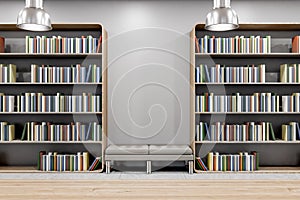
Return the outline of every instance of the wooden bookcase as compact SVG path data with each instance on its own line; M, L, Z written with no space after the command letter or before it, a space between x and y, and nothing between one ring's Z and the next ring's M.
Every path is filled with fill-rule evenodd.
M212 32L204 30L204 24L197 24L191 32L191 65L190 69L191 99L191 142L195 157L201 157L205 159L206 154L210 151L224 153L237 153L243 151L255 151L259 152L260 170L253 173L266 173L270 172L287 173L300 173L300 141L288 142L278 139L281 138L281 124L287 123L292 121L299 122L300 113L296 112L291 113L287 112L245 112L241 113L229 112L195 112L195 100L196 94L202 94L206 92L218 94L222 91L227 95L238 93L242 95L249 95L255 92L269 92L276 93L280 95L290 95L294 92L299 92L300 83L281 83L277 81L261 83L195 83L195 67L201 64L213 65L216 64L224 64L228 66L241 66L254 64L257 65L262 63L266 64L266 73L280 73L280 64L286 64L300 63L300 54L296 53L291 53L291 45L293 36L300 35L300 24L241 24L239 29L226 32ZM272 122L277 141L265 141L261 142L251 141L244 142L200 141L195 141L195 126L201 121L207 122L208 124L216 122L224 122L232 124L241 124L251 121L257 122L262 121ZM272 35L272 49L271 53L253 53L249 54L243 53L195 53L195 35L199 38L208 35L218 37L226 37L243 36L248 37L252 35L256 36L258 35L263 36ZM199 173L204 171L196 169L196 162L194 162L194 170Z
M107 34L104 28L99 24L53 24L53 30L46 32L29 32L18 29L15 24L0 24L0 35L5 37L5 45L6 43L5 53L0 53L0 63L17 65L17 76L19 76L16 83L0 83L0 92L13 95L19 95L26 92L40 92L53 95L58 92L69 95L79 93L91 93L102 94L102 112L78 112L74 113L70 112L47 113L41 112L20 112L0 113L0 121L6 121L15 125L15 140L6 142L0 142L0 172L42 172L37 169L38 155L40 151L77 154L75 153L86 151L90 153L90 165L95 157L102 156L102 165L98 170L90 172L102 172L104 168L104 151L106 146L107 126L107 43ZM72 122L97 122L102 124L102 141L76 141L72 142L64 141L53 142L49 141L33 142L20 140L24 124L29 121L42 122L52 122L56 124L66 124ZM46 65L67 66L75 64L83 64L81 65L96 64L102 67L102 81L99 83L37 83L25 82L21 79L22 75L30 73L30 64ZM100 53L34 53L30 54L25 52L25 38L26 34L32 37L39 36L46 36L50 37L59 35L63 37L78 37L90 35L98 39L102 34L102 43Z

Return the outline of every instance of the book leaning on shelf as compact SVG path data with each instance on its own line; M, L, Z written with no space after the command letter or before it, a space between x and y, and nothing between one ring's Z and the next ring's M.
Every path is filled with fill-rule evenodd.
M199 169L203 171L208 171L208 168L207 167L201 158L202 157L197 157L195 158L196 162L196 169Z
M195 111L198 112L280 112L280 99L277 94L269 93L255 93L252 95L240 95L240 93L236 93L232 95L216 95L213 93L204 93L204 95L196 95L195 104Z
M271 36L264 36L266 37L258 36L249 36L251 37L240 36L230 37L226 38L206 35L204 37L200 38L195 37L195 52L198 53L271 53Z
M243 124L227 124L224 122L217 122L213 124L209 125L205 122L201 122L196 125L195 138L196 141L264 141L275 140L275 135L272 127L272 123L268 122L259 122L258 123L252 122L247 122Z
M34 37L26 36L25 39L25 47L26 53L100 53L101 48L100 48L102 41L102 37L101 35L99 39L92 37L91 35L87 36L86 36L71 38L59 36L54 36L50 37L44 36L38 36Z
M72 122L69 124L54 124L50 122L27 122L24 126L21 138L21 140L34 141L102 141L102 126L96 122L85 123L79 122Z
M42 93L25 93L25 94L17 96L17 112L101 112L102 108L102 99L100 95L89 93L84 93L81 95L64 95L58 92L55 96L53 95L45 95Z
M90 83L100 83L102 80L101 75L102 77L102 67L95 64L91 64L88 66L81 66L81 64L79 64L68 66L61 67L45 65L41 65L41 66L35 64L31 64L31 82L34 83Z
M207 156L207 167L208 171L255 171L259 169L259 158L258 153L254 151L250 153L246 152L241 152L238 154L221 154L218 152L209 152Z
M195 68L195 82L198 83L265 83L265 78L266 74L265 69L265 64L261 64L257 66L253 65L242 66L236 67L229 66L217 64L214 66L210 66L203 64L201 64Z
M300 53L300 43L299 36L294 36L292 39L292 53Z
M16 82L16 65L14 64L0 64L0 83L12 83Z
M13 141L15 138L15 125L11 124L10 124L7 122L0 122L0 141Z
M88 171L89 169L89 153L87 152L77 152L77 154L59 154L56 152L50 152L46 153L45 151L40 151L38 159L38 169L42 171Z
M98 169L102 162L102 157L96 157L92 164L90 166L88 170L89 171L93 171L97 169Z

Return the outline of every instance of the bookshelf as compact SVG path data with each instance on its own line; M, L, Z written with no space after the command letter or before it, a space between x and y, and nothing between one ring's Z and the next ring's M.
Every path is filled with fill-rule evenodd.
M259 153L260 169L251 173L300 173L299 147L300 141L288 141L282 140L282 131L281 125L291 122L298 122L300 112L286 112L282 110L282 101L281 96L299 92L299 83L295 82L292 83L280 82L280 64L299 64L300 53L291 53L292 43L292 38L297 35L300 35L300 24L241 24L239 29L226 32L209 32L204 29L204 24L197 24L191 32L191 66L190 70L191 108L191 142L196 159L200 157L207 164L206 156L208 152L218 152L221 154L235 154L241 152L248 152L255 151ZM238 93L242 95L250 95L257 93L274 93L280 96L280 111L276 112L267 110L266 112L255 111L249 112L240 112L214 111L199 112L196 108L197 95L202 95L205 93L213 93L216 95L230 95ZM248 122L271 122L275 134L276 140L260 141L211 141L207 138L202 141L196 141L196 125L201 122L204 122L210 125L221 122L232 125L242 124ZM239 36L249 37L254 36L260 36L262 37L271 36L271 52L265 53L219 53L197 52L197 48L195 42L195 36L199 39L206 35L225 38ZM214 66L217 64L229 66L241 66L265 64L266 81L262 82L252 82L248 83L240 82L207 82L207 80L199 82L196 81L196 67L202 64L209 66ZM223 171L203 171L198 168L195 159L194 166L195 173L228 173ZM277 80L270 78L267 81L267 77L275 74L277 75Z
M35 173L55 173L55 171L41 171L37 169L39 152L42 151L76 155L79 152L89 152L89 166L93 163L95 157L100 157L104 160L104 151L106 147L107 124L107 35L105 29L99 24L53 24L53 30L46 32L29 32L18 29L15 24L0 24L1 36L5 36L5 53L0 53L0 64L15 64L17 69L17 78L16 82L0 82L0 92L6 94L17 96L27 92L54 96L58 93L71 96L76 95L82 95L83 93L99 95L100 97L101 110L70 112L43 112L39 111L33 112L21 112L17 111L17 100L15 100L14 112L0 112L0 121L15 125L15 138L11 141L0 141L0 172ZM21 140L24 128L26 122L36 122L40 124L43 122L51 122L52 126L58 125L62 127L68 125L71 127L71 122L80 122L88 127L92 122L96 122L101 128L97 129L100 138L95 141L88 138L82 139L75 140L63 138L53 140L47 139L30 141L26 138ZM28 35L33 38L39 36L45 36L49 38L53 36L59 36L71 38L78 38L82 39L81 46L77 47L83 49L85 39L81 37L92 36L93 40L93 48L98 46L98 41L101 35L102 39L100 48L90 53L55 53L51 52L47 53L26 53L26 41L24 37ZM57 82L33 82L31 79L31 64L50 66L69 67L78 64L87 68L92 65L100 67L99 73L85 76L87 80L78 82L61 80ZM93 171L63 171L67 173L89 173L102 172L104 168L104 161L97 170ZM59 106L70 104L71 101L68 102L60 100ZM100 73L101 81L93 81L93 76L97 77ZM95 101L88 99L92 106L96 107ZM57 129L61 131L61 134L69 134L65 130ZM82 103L77 103L76 107L85 105ZM92 48L89 43L85 43L86 47ZM54 45L68 45L62 42ZM54 75L48 75L48 77L52 77ZM75 39L74 41L74 50L75 48Z

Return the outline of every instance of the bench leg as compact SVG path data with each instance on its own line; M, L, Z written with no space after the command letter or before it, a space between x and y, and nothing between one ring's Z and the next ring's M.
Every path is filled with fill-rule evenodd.
M109 174L110 172L110 161L106 161L106 173Z
M193 174L193 161L189 161L188 164L189 162L189 167L188 165L189 170L189 174Z
M147 161L146 163L147 167L147 174L151 174L151 170L152 172L151 167L151 161Z

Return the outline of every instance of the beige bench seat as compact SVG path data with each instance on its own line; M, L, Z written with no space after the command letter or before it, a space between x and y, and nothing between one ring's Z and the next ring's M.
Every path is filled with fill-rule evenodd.
M188 162L189 166L189 173L193 173L193 156L192 149L187 145L110 145L105 149L106 171L108 173L110 173L110 165L112 161L146 161L147 165L147 173L151 173L151 161L184 161Z

